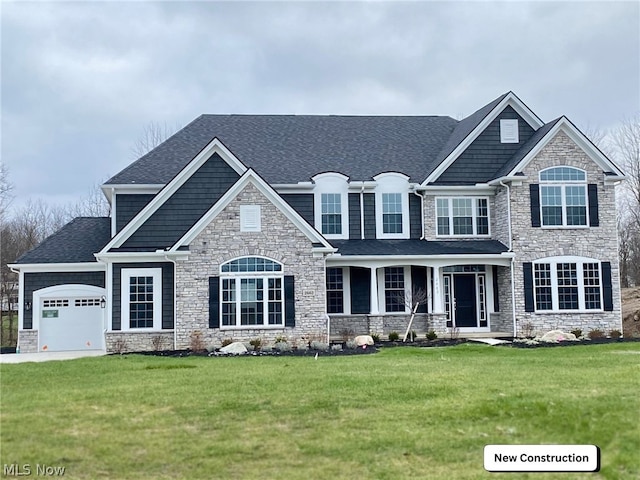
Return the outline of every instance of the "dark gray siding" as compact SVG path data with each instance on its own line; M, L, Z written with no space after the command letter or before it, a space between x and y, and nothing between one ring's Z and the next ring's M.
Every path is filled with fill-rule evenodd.
M314 194L281 194L280 196L299 214L311 225L314 226Z
M239 175L218 155L214 154L122 245L122 250L134 250L138 249L153 250L169 247L176 243L217 201L238 179Z
M24 273L24 296L25 302L33 302L33 292L47 287L69 284L78 284L95 286L105 288L105 272L46 272L41 273ZM33 304L31 310L24 310L24 329L32 329L33 310L40 307Z
M173 263L165 263L139 263L113 264L113 286L112 309L112 330L121 330L121 269L126 268L162 268L162 329L174 329L174 267Z
M435 184L472 184L486 182L494 178L496 173L527 141L536 132L517 113L512 107L507 107L485 129L472 143L440 177ZM500 119L518 119L519 131L519 143L500 143Z
M117 194L115 201L116 207L115 211L116 215L116 233L118 232L146 206L155 195L153 194Z
M375 204L375 194L371 193L363 193L364 213L364 223L365 239L376 239L376 227Z
M422 236L421 203L421 198L416 195L412 193L409 193L409 211L410 233L410 239L418 239Z
M370 312L371 284L371 272L369 268L351 267L350 270L351 307L351 314L367 314Z
M348 202L349 206L348 210L349 216L349 239L361 239L360 203L360 195L356 193L357 194L348 194Z

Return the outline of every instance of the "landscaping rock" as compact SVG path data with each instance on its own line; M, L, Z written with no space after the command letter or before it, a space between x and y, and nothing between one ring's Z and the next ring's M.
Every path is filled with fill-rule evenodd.
M571 333L567 333L560 330L553 330L546 333L540 338L541 341L546 342L571 341L576 341L577 339L575 335Z
M354 340L356 344L356 346L360 347L365 345L372 346L374 345L374 341L372 337L369 335L358 335L360 336L356 336Z
M247 349L245 346L242 342L234 342L220 349L221 354L222 353L229 354L243 354L247 353Z

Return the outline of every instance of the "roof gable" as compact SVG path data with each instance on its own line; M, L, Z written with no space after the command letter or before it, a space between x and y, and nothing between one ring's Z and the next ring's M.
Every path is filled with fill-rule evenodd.
M508 92L461 121L438 156L433 167L429 172L426 178L422 183L423 186L429 183L436 182L439 178L451 165L486 129L507 107L511 107L532 129L536 130L544 124L513 92Z
M172 247L169 251L176 252L187 246L216 218L247 185L252 184L302 232L313 244L321 244L325 249L329 249L333 251L333 248L321 234L314 228L283 199L254 170L248 169L242 177L222 196L218 202L214 205L194 224L192 228L181 237Z
M182 186L186 184L199 169L203 167L209 159L219 157L233 171L240 175L246 171L246 167L216 138L215 138L204 148L144 207L103 249L102 253L108 252L109 250L122 247L160 208L176 194ZM136 248L135 241L133 247Z
M511 177L522 171L531 160L560 132L565 133L576 145L582 149L589 158L601 168L603 172L612 172L615 176L624 177L624 174L620 168L597 148L573 123L563 116L546 125L541 130L540 134L532 137L528 143L517 153L509 164L510 170L503 169L499 173L501 177Z

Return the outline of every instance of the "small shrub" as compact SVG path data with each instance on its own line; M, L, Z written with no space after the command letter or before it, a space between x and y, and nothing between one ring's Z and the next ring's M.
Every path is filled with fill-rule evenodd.
M375 343L379 343L380 341L380 335L375 333L370 335Z
M609 336L613 339L619 339L621 336L622 338L622 332L621 332L618 330L611 330L609 334Z
M459 336L459 331L460 333L459 327L450 327L449 330L449 336L451 340L454 340L458 338Z
M394 331L392 332L390 332L388 337L389 339L389 341L398 341L399 339L399 333Z
M254 351L259 351L262 345L262 339L258 338L256 338L249 341L249 345L253 348Z
M599 329L593 329L589 331L588 336L591 340L596 339L603 338L605 335L603 331Z
M438 336L434 330L430 330L426 335L427 340L431 340L430 341L437 339Z
M331 346L331 350L334 351L342 351L342 345L340 344L334 344L332 345Z
M571 330L572 335L573 334L578 338L582 337L583 332L582 331L581 329L573 329L575 330Z
M326 343L320 341L314 340L310 342L310 348L313 350L320 351L324 352L329 350L329 345Z
M288 342L288 338L285 336L280 335L275 338L274 343L275 344L283 342Z
M524 322L521 326L521 335L527 338L531 338L534 337L534 326L532 322Z
M193 352L203 352L206 348L204 341L202 337L202 332L196 330L191 333L190 338L190 350Z
M159 351L163 350L164 345L165 341L164 337L160 335L154 335L152 339L152 344L154 351L158 352Z
M228 338L226 338L222 340L221 345L223 347L230 345L232 342L233 344L233 340Z
M353 338L355 334L354 330L352 329L342 329L340 332L341 338L342 336L343 341L347 341L349 338Z
M357 347L357 345L355 341L353 340L349 340L345 343L345 347L350 350L356 349Z
M292 347L288 342L284 341L279 341L274 344L275 351L276 350L282 353L283 352L288 352L292 351Z
M411 342L414 342L417 338L418 336L416 332L412 330L409 335L409 338Z

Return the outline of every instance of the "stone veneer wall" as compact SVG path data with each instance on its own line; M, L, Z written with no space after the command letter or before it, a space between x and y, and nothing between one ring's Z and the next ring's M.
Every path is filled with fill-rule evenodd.
M516 313L518 334L531 327L536 334L557 328L565 330L580 329L586 334L591 329L599 328L607 333L613 329L621 330L621 308L615 204L615 187L611 185L604 186L604 176L602 171L564 132L559 132L524 169L526 177L521 186L513 186L511 194L513 249L516 254L515 286L516 292ZM548 257L565 255L580 256L611 262L613 295L613 312L561 313L543 313L525 312L524 303L524 291L523 262L529 262ZM587 183L598 185L599 215L599 227L550 229L531 226L529 184L539 182L539 173L542 169L562 165L573 166L587 171Z
M20 330L18 336L18 340L17 345L21 353L37 353L38 349L38 330Z
M258 337L271 342L278 336L285 336L293 340L312 337L326 339L327 331L325 289L325 263L323 257L314 257L312 253L312 242L276 207L250 183L237 196L192 242L188 261L177 261L176 272L177 291L176 349L188 348L192 333L199 331L206 345L218 344L225 339L245 341ZM295 316L296 326L292 328L262 329L209 329L208 277L220 275L220 265L238 257L254 255L268 257L283 264L283 275L293 275L295 279ZM240 205L261 205L261 232L240 232Z
M163 350L172 350L174 342L174 335L173 331L146 333L148 332L122 332L112 331L105 334L106 351L109 353L114 353Z
M513 314L511 288L511 267L498 266L498 290L499 312L490 313L490 328L492 332L505 332L513 334Z

